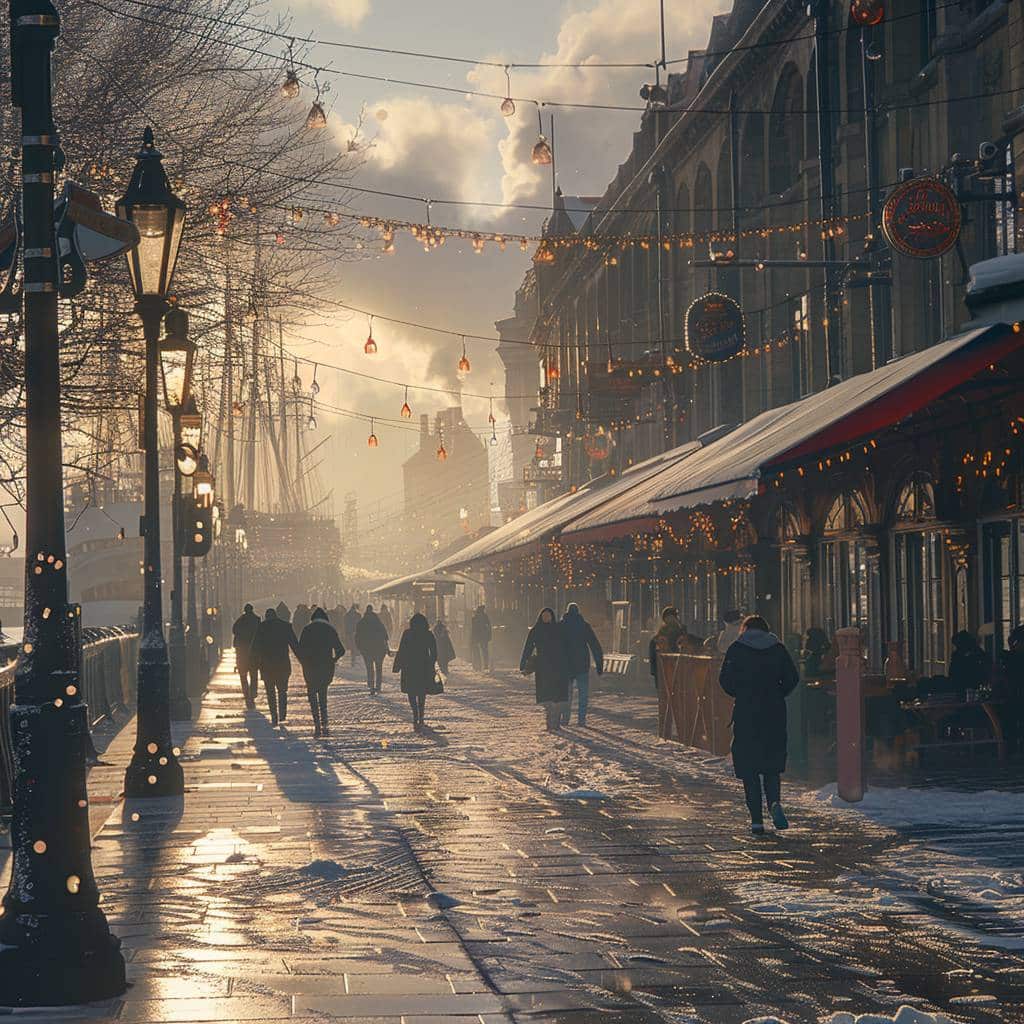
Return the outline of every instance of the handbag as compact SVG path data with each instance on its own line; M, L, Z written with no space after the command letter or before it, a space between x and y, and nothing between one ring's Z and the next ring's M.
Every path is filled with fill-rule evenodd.
M442 674L439 669L435 669L433 682L429 684L425 692L429 695L438 695L444 693L444 679Z

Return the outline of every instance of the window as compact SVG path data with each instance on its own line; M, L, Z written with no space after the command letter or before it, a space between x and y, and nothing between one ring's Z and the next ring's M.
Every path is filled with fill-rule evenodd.
M993 626L991 638L986 638L993 654L1005 649L1009 633L1024 621L1024 519L1016 519L986 523L983 528L983 610L985 623Z
M1006 255L1016 252L1017 209L1014 199L1014 185L1015 175L1013 159L1013 147L1009 145L1006 148L1006 172L1004 176L993 180L993 189L996 194L1008 195L1007 201L994 203L995 255Z
M935 520L934 491L931 482L922 475L917 475L901 489L896 507L897 529L893 540L896 594L895 609L896 615L895 634L902 643L908 667L919 675L926 676L946 673L948 657L948 638L951 632L948 613L946 536Z
M812 365L813 355L810 332L811 322L810 297L808 292L788 299L789 311L789 342L792 348L792 362L794 374L794 397L799 398L808 395L813 389L813 372Z

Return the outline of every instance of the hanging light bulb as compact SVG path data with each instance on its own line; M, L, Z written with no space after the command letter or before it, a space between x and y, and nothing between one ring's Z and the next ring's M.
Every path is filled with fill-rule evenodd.
M448 457L448 453L445 447L444 442L443 435L441 435L439 447L436 453L436 457L439 462L445 462Z
M532 162L537 165L551 165L553 161L553 155L549 144L542 132L533 146L531 153Z
M314 432L317 428L317 421L315 416L311 413L307 421L307 429Z
M405 387L405 397L400 412L401 417L405 419L410 419L412 415L412 411L408 401L408 386Z
M369 323L369 333L364 346L364 353L368 355L376 354L378 350L377 344L373 336L372 327L373 316L368 317Z
M367 441L368 448L374 449L379 447L379 442L374 430L374 420L371 416L370 425L370 432Z
M544 458L545 453L542 446L539 442L535 448L535 457L538 461Z
M507 83L506 96L500 106L500 111L504 117L510 117L514 115L517 107L511 97L511 86L510 69L506 65L505 70Z
M321 129L327 126L327 118L321 103L315 100L312 104L306 120L306 127L310 129Z
M467 355L466 348L465 338L463 335L462 342L462 354L458 364L458 370L460 374L468 374L471 370L471 365Z
M549 363L547 367L547 377L549 381L559 380L560 372L556 363Z
M293 69L289 69L286 73L284 80L280 88L281 93L285 98L292 99L298 97L300 90L300 83L298 77Z
M498 444L498 440L495 429L492 426L492 434L489 442L491 446L495 446Z
M320 392L321 388L317 380L317 376L318 364L314 364L314 370L313 379L311 383L311 394L316 397Z

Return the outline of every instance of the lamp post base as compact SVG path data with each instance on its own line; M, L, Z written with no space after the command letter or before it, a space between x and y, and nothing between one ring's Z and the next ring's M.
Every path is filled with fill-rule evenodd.
M43 914L25 908L23 913L9 902L5 908L4 920L11 922L0 930L0 1004L11 1007L64 1006L108 999L124 994L127 988L125 962L120 950L120 940L111 934L103 912Z
M151 646L144 645L140 653L138 684L139 699L135 748L125 776L125 798L139 798L181 796L184 792L184 776L174 748L170 728L170 669L164 645L160 642Z

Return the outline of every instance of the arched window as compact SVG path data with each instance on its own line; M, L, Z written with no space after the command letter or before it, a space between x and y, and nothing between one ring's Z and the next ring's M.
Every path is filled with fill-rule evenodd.
M797 182L800 171L800 164L804 157L804 129L801 118L797 113L804 104L803 85L799 72L794 64L788 64L783 70L776 87L769 126L769 192L778 195L784 193Z
M949 561L944 533L936 519L934 488L927 474L915 473L899 490L895 509L896 527L893 538L893 557L896 592L894 633L903 644L908 667L919 675L933 675L946 673L950 627Z
M880 654L880 644L877 637L878 631L871 615L878 603L873 597L877 587L877 560L871 556L873 548L865 529L867 522L865 502L858 492L850 492L837 497L825 518L820 554L821 607L825 616L824 628L831 636L837 629L855 626L864 630L872 660L876 660Z

